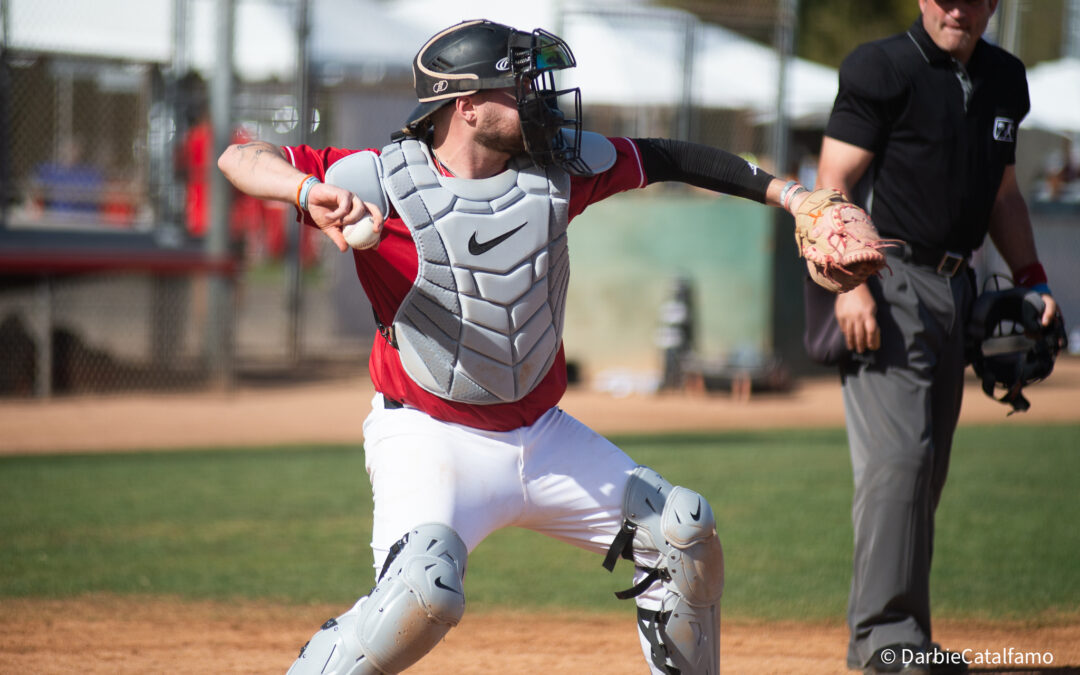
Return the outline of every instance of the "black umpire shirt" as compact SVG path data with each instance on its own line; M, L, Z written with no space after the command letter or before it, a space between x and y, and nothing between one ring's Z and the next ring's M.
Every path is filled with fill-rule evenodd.
M967 254L980 246L988 230L989 218L1006 164L1015 164L1017 129L1030 107L1024 66L1018 58L980 38L966 68L936 45L923 27L921 16L906 33L861 45L844 60L839 71L839 91L824 134L875 153L873 163L852 197L868 210L883 237L896 237L925 248Z

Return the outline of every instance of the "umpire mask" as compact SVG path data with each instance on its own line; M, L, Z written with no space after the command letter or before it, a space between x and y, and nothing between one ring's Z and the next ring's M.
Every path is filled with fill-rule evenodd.
M413 62L414 84L419 103L410 115L402 131L409 136L421 136L428 130L430 115L454 98L487 89L514 88L524 145L533 162L540 167L557 166L574 174L587 175L592 173L580 157L581 121L580 89L560 89L556 87L554 72L576 66L576 62L568 45L561 38L541 29L526 32L486 20L461 22L435 35L420 49ZM557 102L564 97L569 100L573 115L568 118Z
M1044 300L1037 292L1024 287L1015 287L1001 290L983 291L975 301L967 333L968 356L986 394L993 398L995 386L1002 386L1006 392L998 401L1011 405L1013 409L1010 413L1029 409L1030 404L1022 393L1023 387L1043 380L1052 372L1056 359L1066 340L1064 324L1059 313L1050 326L1043 326L1040 321L1045 308Z

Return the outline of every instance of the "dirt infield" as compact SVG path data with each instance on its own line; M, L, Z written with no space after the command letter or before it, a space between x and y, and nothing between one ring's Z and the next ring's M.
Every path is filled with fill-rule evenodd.
M361 423L368 410L373 391L367 378L283 387L243 387L222 393L88 396L62 397L47 401L27 400L0 400L0 454L83 452L304 443L361 443ZM604 434L659 431L701 431L746 428L791 428L844 425L838 378L802 379L791 392L751 395L743 401L726 394L698 394L632 395L620 398L583 387L570 389L561 404L564 409ZM1050 379L1025 391L1033 406L1027 413L1007 416L1008 407L985 396L973 378L968 381L961 423L1036 424L1080 420L1080 358L1061 358Z
M307 607L297 610L254 604L237 606L209 603L91 597L73 601L5 600L0 609L0 672L47 674L244 673L284 674L299 648L318 625L339 608ZM470 613L427 658L408 671L411 675L537 675L555 673L588 673L599 675L647 673L630 616L577 616L553 614ZM722 656L724 673L763 675L775 674L829 675L846 672L843 655L846 633L840 624L724 622L722 633ZM1080 626L979 625L944 623L936 627L937 636L946 645L989 663L995 653L1019 663L1008 651L1049 655L1053 663L1043 668L990 668L975 662L974 672L1077 673L1068 664L1080 664Z
M4 599L0 604L0 673L283 673L312 630L343 607L290 608L250 603L236 605L157 599L93 596L74 600ZM241 389L216 394L76 397L44 401L0 401L0 454L118 451L298 443L361 443L360 428L372 391L366 379L282 388ZM407 672L415 675L577 673L615 674L646 673L630 616L491 613L472 612L428 658ZM838 426L844 423L838 383L832 379L804 381L789 394L751 395L747 401L723 395L612 396L583 389L568 392L562 407L603 433L781 427ZM725 620L723 631L723 672L824 674L843 673L846 630L838 623L753 623ZM1080 673L1080 623L1049 618L1034 625L937 622L934 635L944 646L979 656L1013 659L1009 667L977 665L973 672ZM1050 381L1029 389L1032 410L1006 418L1007 407L986 398L973 380L967 390L962 423L1038 424L1080 420L1080 359L1062 359ZM1053 664L1036 668L1019 666L1014 652L1050 654Z

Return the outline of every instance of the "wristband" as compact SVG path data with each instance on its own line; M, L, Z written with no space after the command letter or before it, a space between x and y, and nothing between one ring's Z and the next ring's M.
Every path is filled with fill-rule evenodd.
M801 192L809 191L795 180L789 180L784 186L781 191L779 199L780 204L783 209L787 210L791 199Z
M1016 272L1015 277L1017 285L1030 286L1041 283L1046 283L1048 279L1043 266L1038 262L1034 262Z
M302 211L307 211L307 206L308 194L313 185L320 182L313 174L308 174L298 187L297 193L296 204Z
M1028 288L1041 296L1053 296L1047 282L1047 277L1044 269L1039 262L1035 262L1019 270L1015 275L1017 285ZM1061 311L1058 307L1056 321L1061 322Z
M801 193L805 192L809 192L809 189L799 184L795 189L794 188L789 196L789 204L794 201L794 197Z
M1023 268L1016 273L1015 278L1015 282L1018 286L1022 286L1030 288L1042 294L1050 294L1047 276L1043 267L1038 261Z

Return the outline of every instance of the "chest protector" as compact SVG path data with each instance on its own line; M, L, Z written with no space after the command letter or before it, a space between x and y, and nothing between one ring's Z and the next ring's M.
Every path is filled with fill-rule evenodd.
M536 168L527 158L512 162L508 170L487 179L470 180L441 176L430 159L428 146L410 138L382 149L383 184L391 202L413 236L420 262L415 282L394 316L394 333L404 369L415 382L429 392L460 403L489 404L517 401L533 390L552 366L561 342L569 274L567 235L570 176L564 170Z

